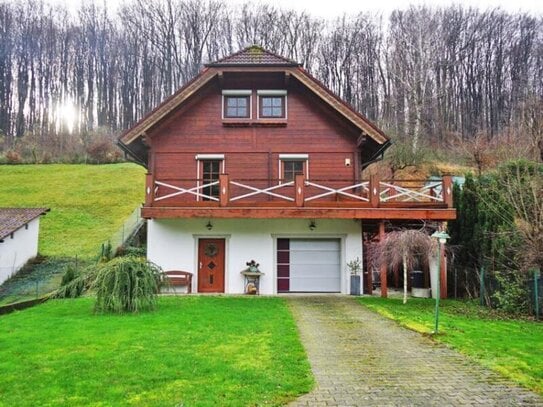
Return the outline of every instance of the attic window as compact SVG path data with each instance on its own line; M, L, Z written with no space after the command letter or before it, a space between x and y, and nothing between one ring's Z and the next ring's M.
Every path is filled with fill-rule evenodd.
M222 92L223 96L223 118L251 118L251 90L225 90Z
M258 98L258 117L266 119L270 118L275 119L281 119L286 118L286 107L287 97L286 99L287 92L284 90L257 90Z

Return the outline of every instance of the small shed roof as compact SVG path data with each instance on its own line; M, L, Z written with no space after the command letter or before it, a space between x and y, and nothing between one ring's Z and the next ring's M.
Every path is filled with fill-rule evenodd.
M24 226L34 219L49 211L49 208L0 208L0 241L12 233Z

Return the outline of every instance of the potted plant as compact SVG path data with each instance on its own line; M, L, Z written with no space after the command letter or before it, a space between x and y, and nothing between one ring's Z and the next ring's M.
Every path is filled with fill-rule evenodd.
M357 258L347 263L347 266L350 272L350 295L361 295L361 276L360 274L362 270L361 260L358 256Z
M253 260L246 262L247 267L248 265L247 271L251 273L258 273L260 272L259 267L260 265Z

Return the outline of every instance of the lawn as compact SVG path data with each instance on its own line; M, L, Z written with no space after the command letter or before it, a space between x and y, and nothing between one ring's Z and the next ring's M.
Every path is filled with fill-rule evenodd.
M189 296L191 297L160 297L158 309L153 312L134 315L93 315L94 299L52 300L42 305L1 317L0 344L0 406L66 405L209 406L280 405L311 389L314 381L292 317L283 299L277 298Z
M41 165L0 165L0 206L9 207L49 207L52 211L42 218L40 230L39 251L46 256L73 256L92 257L97 256L101 243L105 241L121 227L123 222L142 201L144 193L144 169L134 164L125 163L105 165L67 165L63 164Z
M452 300L441 301L439 332L435 339L446 344L475 359L485 366L500 373L506 377L543 395L543 324L531 321L511 319L475 304ZM388 299L364 297L359 300L363 305L395 321L404 326L422 333L431 333L434 328L434 300L410 299L404 306L401 299Z

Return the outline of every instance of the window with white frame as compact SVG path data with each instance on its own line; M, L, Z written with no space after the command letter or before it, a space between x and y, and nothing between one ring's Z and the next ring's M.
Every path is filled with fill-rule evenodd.
M244 118L249 119L252 117L252 90L222 90L222 117L225 119L240 119Z
M269 119L283 119L287 118L287 90L257 90L258 102L258 118Z
M308 154L279 154L279 172L280 182L285 183L289 182L294 181L297 175L303 175L307 178L309 178L309 159Z
M203 188L199 191L203 196L197 196L197 200L202 201L200 200L206 201L218 199L220 190L218 182L220 174L225 172L225 162L223 154L199 154L195 156L197 163L197 186L203 185Z

